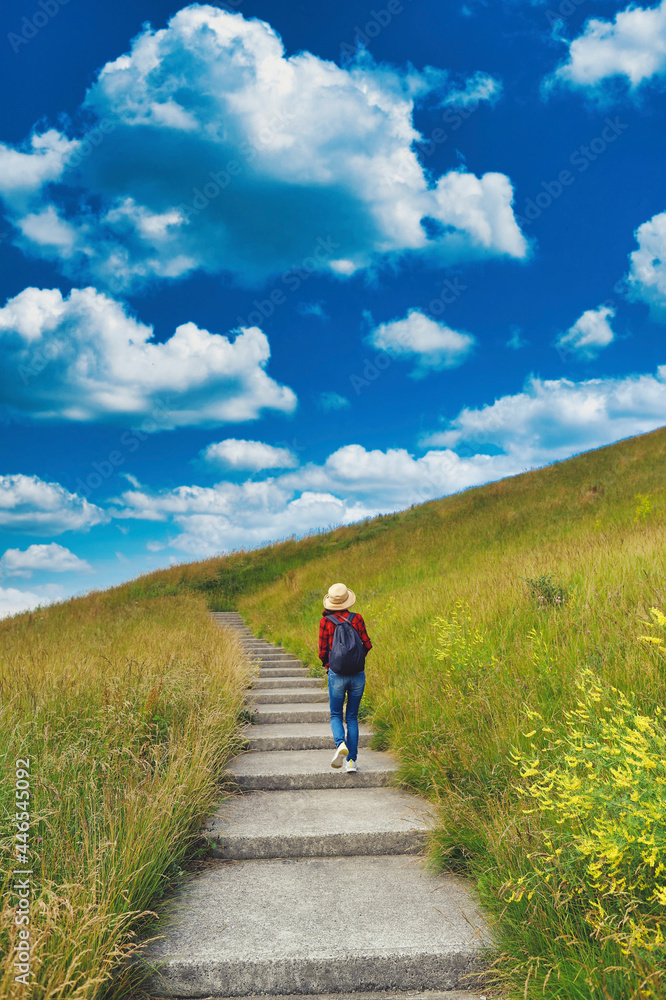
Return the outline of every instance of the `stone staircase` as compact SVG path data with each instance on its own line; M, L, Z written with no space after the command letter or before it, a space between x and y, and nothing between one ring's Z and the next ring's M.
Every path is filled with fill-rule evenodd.
M174 907L148 957L160 970L151 983L151 992L162 997L196 998L319 994L321 1000L363 1000L405 996L431 998L480 1000L470 991L467 974L483 966L484 954L492 944L488 929L464 880L426 872L419 854L434 814L426 801L390 785L397 765L390 755L368 749L372 731L361 724L357 774L329 766L335 745L330 732L327 688L284 649L254 637L238 613L213 613L218 626L235 629L257 670L248 699L257 721L247 728L248 751L236 758L229 769L241 793L225 801L204 829L216 861L179 891Z

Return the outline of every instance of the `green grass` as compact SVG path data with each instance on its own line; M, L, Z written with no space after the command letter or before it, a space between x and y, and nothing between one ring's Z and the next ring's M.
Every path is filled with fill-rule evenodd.
M178 859L216 793L215 777L232 745L244 668L220 662L211 675L225 709L215 726L177 723L203 704L180 674L181 657L189 678L201 658L195 645L206 632L204 607L240 610L255 631L285 645L317 670L316 644L322 597L331 583L342 580L355 590L374 645L368 661L365 712L376 731L375 744L397 754L400 780L435 803L439 819L428 849L432 867L464 874L473 881L494 928L498 950L492 978L505 997L605 1000L666 997L663 886L666 851L662 746L666 737L661 709L666 702L666 627L650 608L666 609L666 431L658 431L539 470L364 523L145 575L122 588L0 625L0 638L13 637L15 666L3 679L3 693L22 728L6 730L9 763L27 747L42 762L37 771L52 812L44 813L45 955L55 955L69 933L96 942L91 926L100 913L100 964L107 977L133 941L120 924L127 913L148 909L164 881L168 858ZM102 852L117 817L136 816L135 798L174 765L163 794L172 807L182 783L194 780L191 751L206 730L215 737L197 810L185 809L174 824L160 804L147 816L160 846L159 859L128 898L145 845L126 823L123 858L107 864ZM144 652L142 627L133 632L135 645L116 654L114 643L137 614L161 621L159 654ZM84 615L84 645L59 654L59 620ZM77 989L58 993L52 984L33 997L98 997L93 964ZM83 883L87 872L105 873L105 893L118 908L102 909L102 892ZM62 885L81 887L80 903L67 917ZM93 682L77 685L78 671L96 655ZM106 818L85 826L82 854L74 832L88 814ZM152 682L128 666L146 655ZM100 605L99 619L82 611L87 600ZM105 798L106 767L117 792ZM125 710L121 690L138 684ZM551 784L559 797L550 809L545 790ZM172 756L167 735L180 733ZM112 732L106 705L118 713ZM127 803L120 792L127 768ZM609 712L617 726L604 729Z
M595 885L586 860L574 847L587 830L585 817L560 824L549 813L526 812L526 778L511 758L533 728L527 711L537 711L558 740L567 734L567 712L576 707L582 673L588 668L610 698L613 687L631 698L636 712L661 722L655 713L666 700L666 664L660 647L640 641L651 606L666 608L665 480L666 432L659 431L549 467L374 521L306 539L188 567L189 585L204 586L221 607L236 586L234 603L255 629L316 664L316 637L322 594L339 579L355 589L375 647L368 661L367 709L377 734L375 746L391 749L400 759L400 779L436 803L441 821L429 847L432 865L464 873L473 879L496 931L500 957L493 976L507 996L572 998L665 997L666 952L658 940L664 911L631 889L607 905L609 921L594 920ZM540 861L549 843L562 846L578 861L576 877L588 893L574 896L556 873L530 897L510 898L520 879L539 879ZM601 794L608 815L622 825L619 788L606 773ZM626 934L632 920L648 922L654 932L650 940ZM553 769L566 772L566 760L554 757ZM659 794L652 803L664 823ZM655 881L660 856L647 875Z

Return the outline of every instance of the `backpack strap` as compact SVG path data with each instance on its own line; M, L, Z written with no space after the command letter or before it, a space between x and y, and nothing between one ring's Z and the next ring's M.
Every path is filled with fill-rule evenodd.
M341 619L337 618L333 615L329 615L328 617L333 619L337 624L347 623L351 625L353 621L355 614L350 612L349 617L345 619Z

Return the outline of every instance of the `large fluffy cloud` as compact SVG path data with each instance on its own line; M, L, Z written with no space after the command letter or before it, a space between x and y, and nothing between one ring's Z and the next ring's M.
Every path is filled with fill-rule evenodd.
M633 91L648 80L666 75L666 0L654 6L646 8L631 4L624 10L618 12L612 21L594 18L587 21L582 34L570 43L568 60L554 73L554 80L576 87L595 88L610 78L623 78Z
M58 572L87 571L91 570L89 563L81 559L68 549L56 543L31 545L25 550L17 549L7 549L0 558L0 575L29 578L36 571Z
M57 289L27 288L0 309L0 383L4 402L37 417L83 421L104 419L125 422L158 413L154 426L162 429L191 425L213 425L254 419L267 409L291 413L297 402L292 390L275 382L264 371L271 352L265 334L255 326L236 332L234 340L199 328L193 322L179 326L165 343L153 342L153 329L128 315L123 306L91 288L74 289L65 299Z
M666 212L662 212L641 225L635 233L639 248L630 254L630 263L629 281L633 298L647 302L655 318L666 319Z
M391 321L375 328L368 338L374 347L396 357L416 361L416 366L412 373L416 377L420 377L430 372L458 366L467 358L475 343L475 338L471 335L453 330L445 325L430 318L417 309L411 309L404 319Z
M267 23L205 5L193 5L178 12L163 31L145 27L132 44L131 52L105 65L85 98L85 111L98 122L86 135L72 140L54 130L35 136L24 150L0 149L0 191L22 247L31 253L57 260L69 275L86 274L117 289L154 277L178 277L197 269L229 273L250 284L296 266L311 266L345 276L386 256L412 251L428 254L438 262L490 255L526 256L527 244L512 213L512 184L504 174L490 172L478 177L459 168L431 181L420 164L412 144L421 137L412 123L415 102L434 91L441 102L458 93L443 70L401 71L371 63L368 57L344 69L304 51L286 58L281 39ZM496 98L499 85L484 74L475 74L459 92L478 100ZM21 174L31 181L19 190L16 185Z
M0 528L21 533L44 536L62 533L71 530L86 530L93 526L108 521L109 517L105 511L75 494L68 491L59 484L46 482L35 476L18 474L0 476Z

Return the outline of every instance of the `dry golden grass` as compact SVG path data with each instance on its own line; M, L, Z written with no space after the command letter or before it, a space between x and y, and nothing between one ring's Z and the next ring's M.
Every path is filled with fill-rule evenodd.
M4 767L1 802L5 821L15 819L14 768L17 758L30 759L32 895L31 900L31 982L27 988L16 982L11 954L15 939L13 878L5 876L0 924L0 950L6 957L0 973L0 996L44 1000L87 1000L105 995L111 981L113 998L124 997L133 983L123 960L137 947L136 930L149 928L148 914L167 889L192 846L202 819L220 796L219 780L227 760L239 745L238 722L248 675L248 664L235 638L214 628L203 597L189 593L150 600L124 600L119 588L0 622L0 737ZM14 869L15 825L1 843L6 873Z

